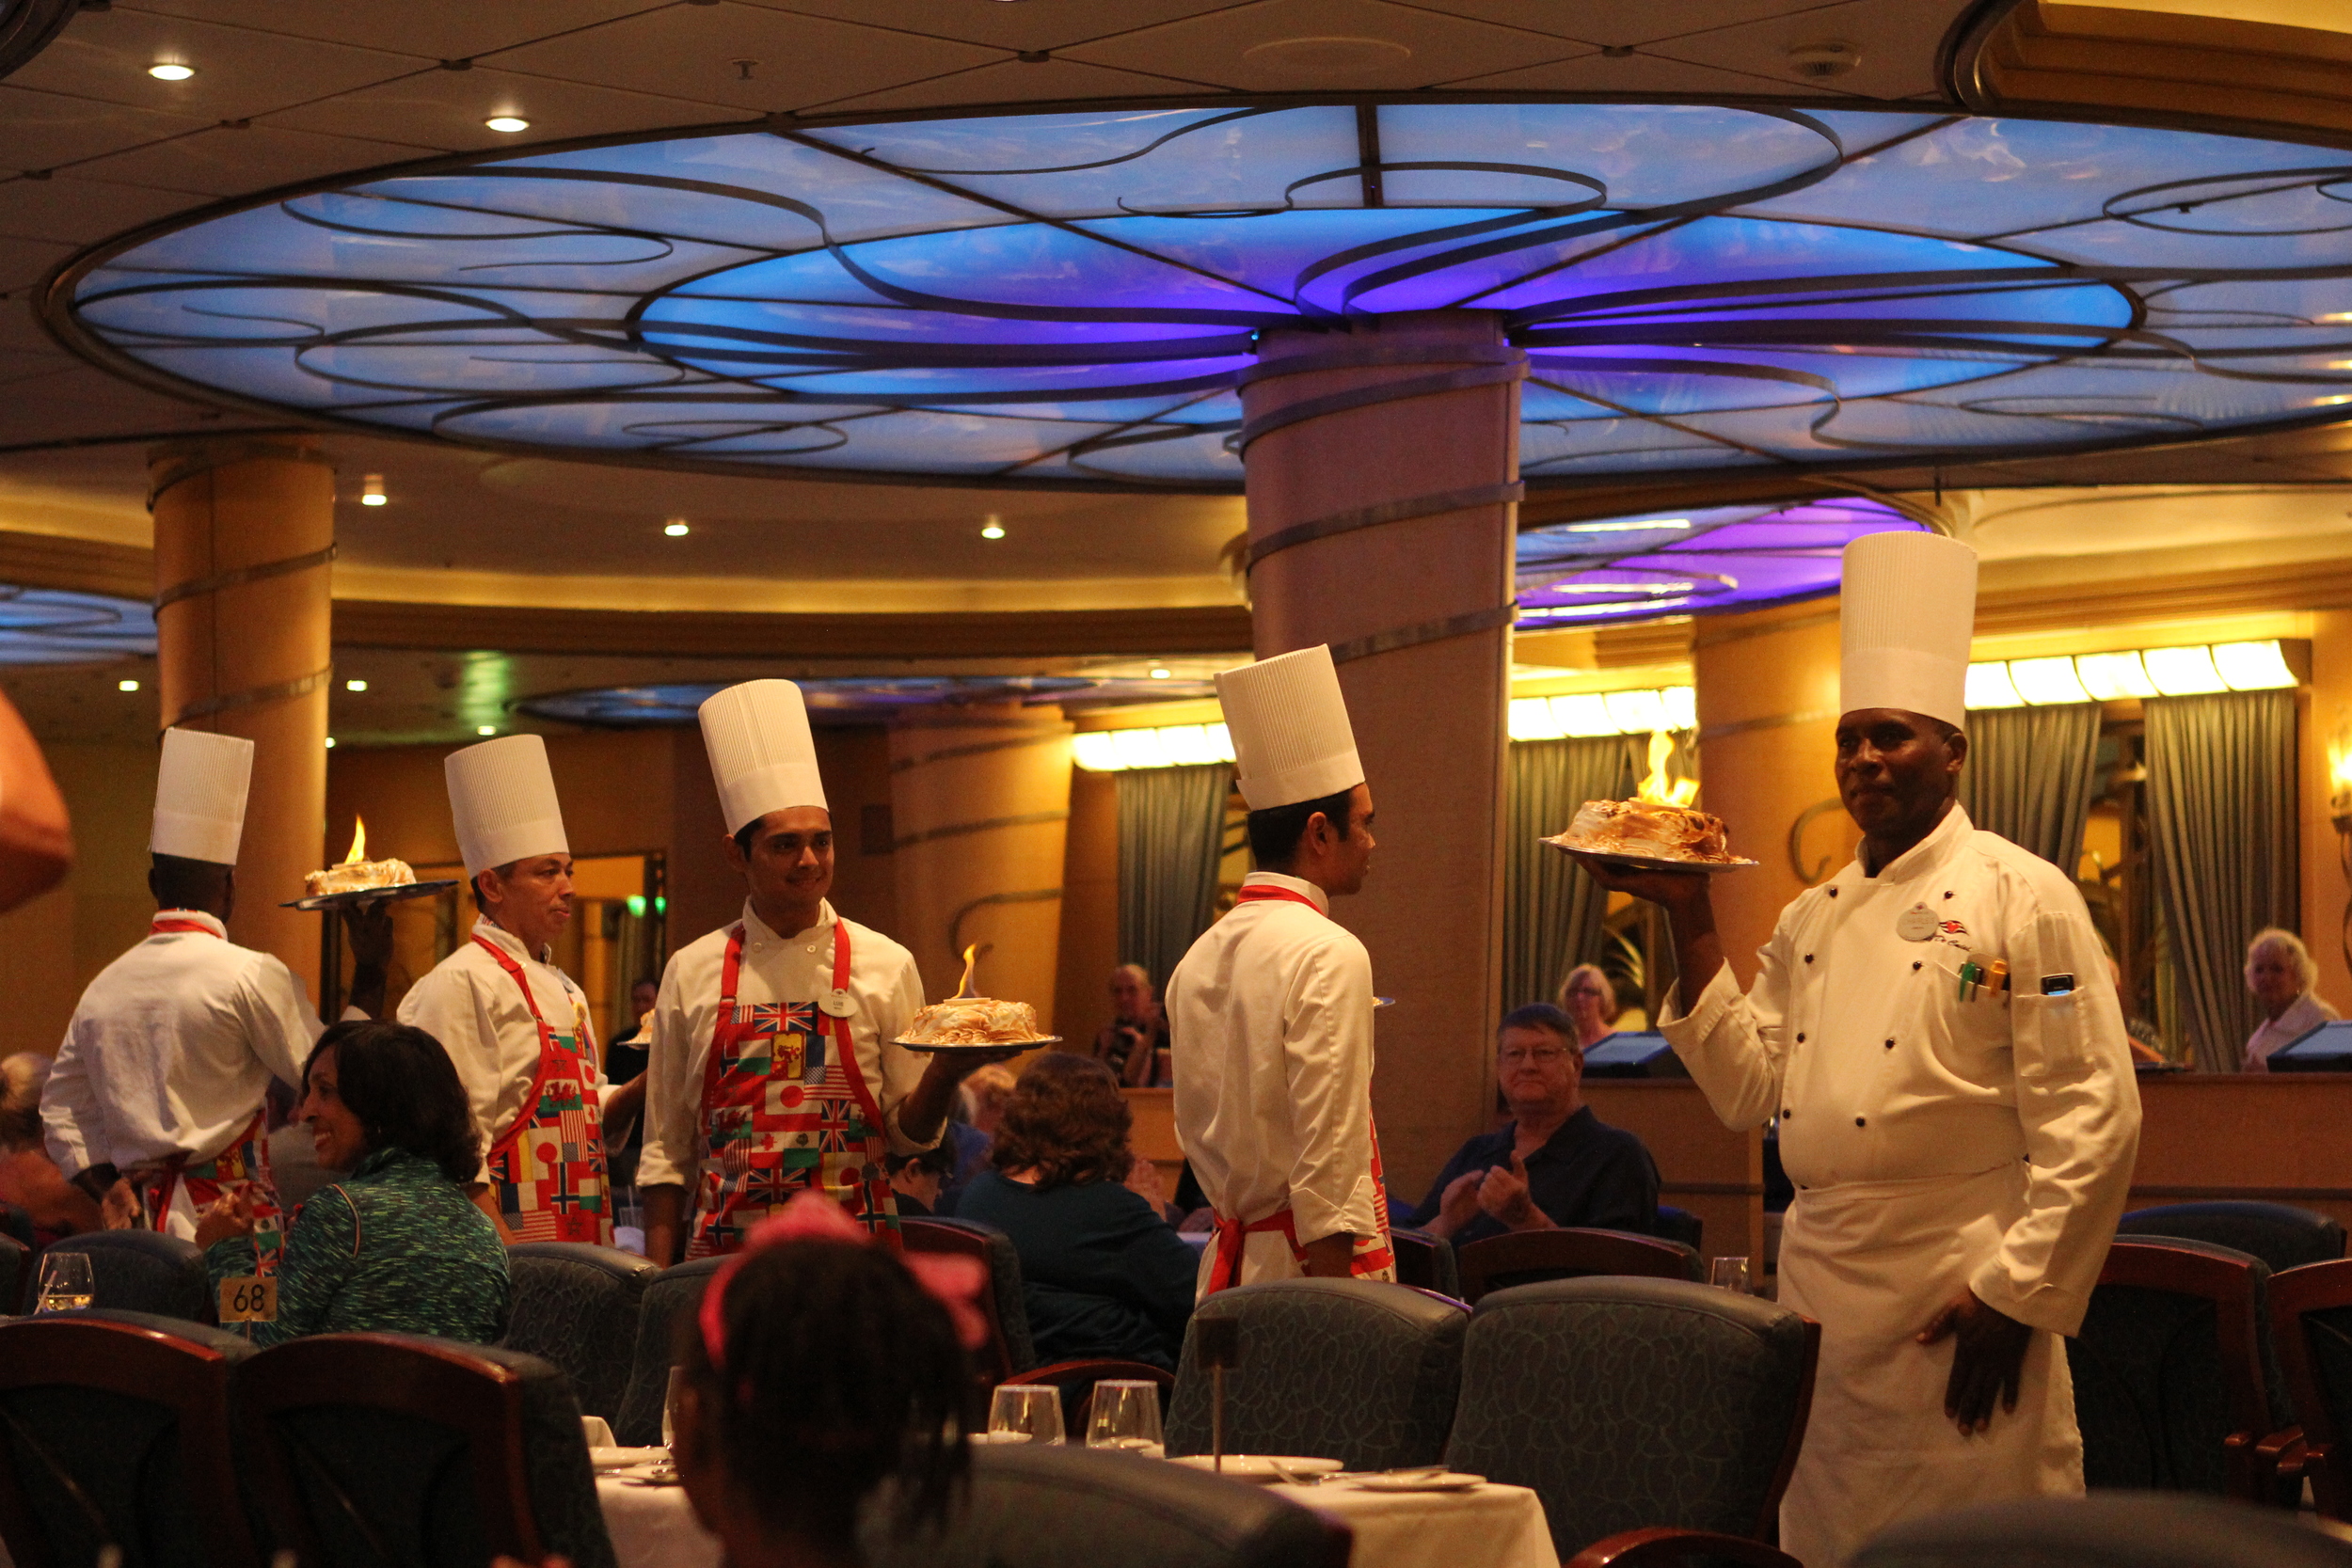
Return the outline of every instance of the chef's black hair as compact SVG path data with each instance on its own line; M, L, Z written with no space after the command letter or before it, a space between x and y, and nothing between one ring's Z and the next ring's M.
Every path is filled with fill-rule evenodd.
M226 902L233 890L233 867L222 863L151 852L149 886L159 909L188 909L218 913L215 904Z
M520 860L515 860L472 875L468 880L468 886L477 911L486 911L488 906L483 895L480 878L494 869L502 880L512 878Z
M396 1147L433 1162L452 1182L472 1182L480 1172L481 1145L466 1093L447 1051L436 1037L420 1028L385 1021L354 1019L326 1029L304 1067L302 1089L308 1096L311 1069L325 1051L336 1052L336 1093L360 1122L371 1153Z
M1311 816L1320 811L1331 824L1336 837L1348 838L1352 787L1323 798L1249 813L1246 823L1252 858L1258 869L1280 872L1288 870Z
M699 1438L718 1450L698 1455L721 1466L733 1491L776 1534L797 1538L829 1557L856 1561L859 1517L866 1499L887 1482L896 1528L905 1532L943 1524L969 1463L961 1432L972 1424L970 1371L948 1310L919 1285L902 1263L880 1244L813 1238L781 1242L746 1252L724 1283L723 1370L715 1369L695 1311L680 1312L673 1359L694 1388L704 1417Z

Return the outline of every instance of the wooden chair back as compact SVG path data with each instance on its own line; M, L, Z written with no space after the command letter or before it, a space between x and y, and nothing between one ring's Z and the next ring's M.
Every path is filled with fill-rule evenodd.
M977 1303L988 1324L989 1342L974 1354L977 1379L983 1388L992 1388L1027 1368L1035 1359L1023 1299L1018 1259L1008 1239L992 1227L948 1219L909 1217L900 1221L903 1243L910 1252L959 1255L974 1259L989 1271L989 1283Z
M2352 1432L2352 1259L2306 1265L2274 1275L2270 1282L2269 1304L2274 1349L2304 1441L2303 1475L2310 1481L2317 1511L2326 1518L2352 1524L2352 1450L2344 1447Z
M1704 1282L1697 1253L1683 1243L1629 1232L1593 1228L1563 1227L1554 1229L1515 1232L1476 1242L1459 1248L1456 1255L1463 1300L1473 1305L1492 1290L1547 1280L1601 1275L1631 1276Z

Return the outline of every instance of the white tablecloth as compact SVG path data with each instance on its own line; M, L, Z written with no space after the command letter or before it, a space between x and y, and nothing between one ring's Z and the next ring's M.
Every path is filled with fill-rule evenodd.
M1273 1486L1277 1494L1339 1517L1356 1532L1350 1568L1559 1568L1539 1498L1526 1488L1489 1484L1466 1493L1375 1493L1341 1486ZM696 1523L682 1489L640 1487L599 1477L598 1495L620 1568L719 1568L721 1544Z

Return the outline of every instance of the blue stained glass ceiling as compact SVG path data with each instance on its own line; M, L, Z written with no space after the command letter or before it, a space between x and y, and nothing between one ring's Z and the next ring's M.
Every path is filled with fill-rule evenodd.
M144 601L67 591L0 585L0 665L91 663L154 655L157 635L151 608Z
M721 469L1217 489L1240 485L1238 384L1260 329L1339 327L1350 315L1453 308L1498 312L1528 358L1521 462L1533 484L1701 469L1836 467L2094 448L2338 418L2352 396L2352 155L2292 144L2138 127L1867 110L1623 103L1354 103L1159 107L695 132L585 148L442 161L253 203L100 248L69 271L49 302L53 321L112 364L350 427Z

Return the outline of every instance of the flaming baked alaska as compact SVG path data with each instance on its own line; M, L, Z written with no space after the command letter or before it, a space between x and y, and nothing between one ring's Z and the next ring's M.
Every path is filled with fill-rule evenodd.
M1588 800L1578 811L1567 832L1557 841L1582 852L1601 854L1616 853L1651 859L1715 863L1733 863L1721 819L1691 808L1637 800Z
M957 997L923 1007L915 1014L902 1041L906 1043L938 1045L1009 1045L1033 1043L1048 1037L1041 1035L1032 1005L989 998Z

